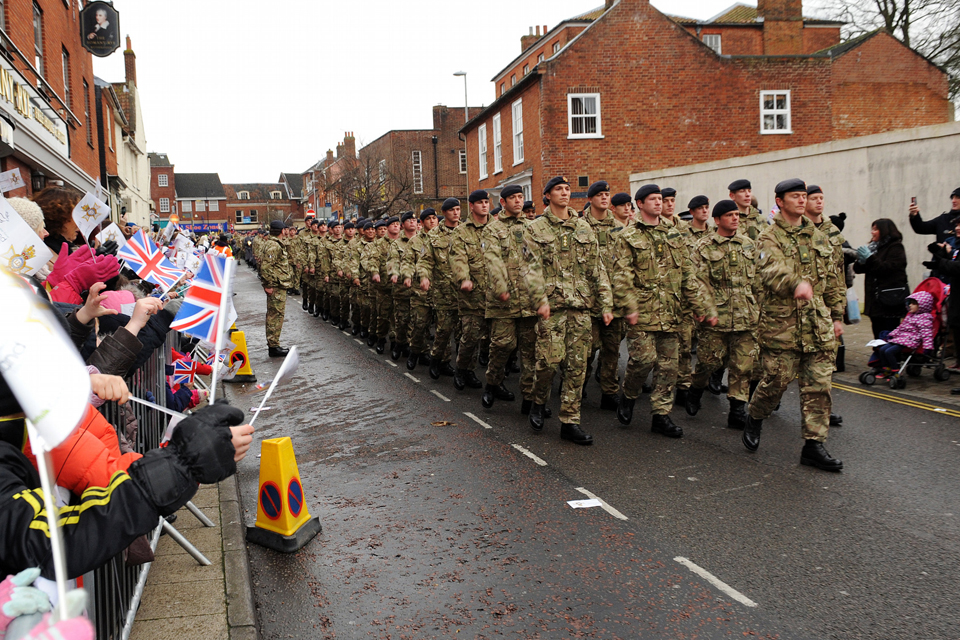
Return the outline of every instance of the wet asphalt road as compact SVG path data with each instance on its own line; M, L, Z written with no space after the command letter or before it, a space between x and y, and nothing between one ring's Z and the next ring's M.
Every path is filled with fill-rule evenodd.
M752 456L739 444L739 433L725 428L727 401L707 395L696 419L675 408L673 418L687 433L678 441L649 433L648 402L640 400L631 427L621 427L612 412L599 412L599 386L589 383L582 424L596 439L591 448L559 441L559 422L551 418L542 434L533 434L515 402L482 409L478 390L455 391L450 378L432 381L421 366L409 377L402 361L395 366L336 328L301 311L298 297L289 298L282 342L300 346L301 364L295 383L276 392L258 423L258 438L292 436L309 509L323 523L323 533L297 554L287 556L249 545L260 627L263 638L593 637L598 638L959 638L960 596L960 425L954 416L836 390L835 409L845 416L844 427L833 429L827 448L846 463L842 475L800 467L799 403L794 385L786 393L781 410L765 423L761 449ZM257 377L268 381L281 362L267 358L263 330L264 297L251 270L239 269L235 301ZM253 456L239 465L247 524L255 521L258 469ZM679 556L691 561L758 606L748 607L676 561ZM230 385L229 398L247 411L259 402L253 386ZM565 502L588 498L578 487L600 498L612 508L571 509ZM516 446L547 463L543 467ZM506 384L516 390L515 374Z

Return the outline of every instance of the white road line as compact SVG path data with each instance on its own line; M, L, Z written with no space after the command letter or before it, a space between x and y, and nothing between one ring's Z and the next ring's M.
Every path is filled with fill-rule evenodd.
M372 349L368 349L370 352L375 354L376 356L376 352L375 350L371 348Z
M464 416L465 415L473 420L482 426L487 429L493 429L493 427L477 417L473 414L469 412L464 412Z
M343 334L349 336L353 335L351 333L346 331L342 331Z
M603 500L591 492L581 487L574 489L590 498L595 499L601 502L601 507L608 513L616 518L623 520L629 520L626 516L611 506Z
M450 402L451 400L440 393L439 391L435 390L431 390L430 392L442 400L446 402Z
M420 380L412 375L408 372L405 372L404 375L415 382L415 383L419 383L421 381Z
M753 488L761 485L762 483L758 481L752 484L729 488L712 492L698 496L694 497L699 500L706 497L710 497L722 494L745 489Z
M362 345L364 342L363 340L357 339L355 337L355 342Z
M757 607L758 604L745 596L715 576L686 558L684 557L675 557L674 560L680 564L686 567L696 574L710 583L715 587L734 600L748 607Z
M548 463L541 458L537 456L530 451L520 445L516 444L510 445L524 455L531 459L540 466L548 466Z
M386 363L396 368L398 365L391 360L385 360Z

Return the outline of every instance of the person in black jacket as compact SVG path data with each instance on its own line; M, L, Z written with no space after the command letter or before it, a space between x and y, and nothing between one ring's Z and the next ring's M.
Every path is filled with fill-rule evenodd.
M857 249L858 259L853 268L856 273L865 274L865 315L870 317L874 338L878 338L881 331L895 329L906 314L905 306L903 300L885 303L880 301L879 296L880 292L903 288L905 299L909 292L906 270L907 260L901 234L892 220L885 218L874 220L871 229L871 243L867 246L862 246Z
M935 234L937 243L943 243L949 237L954 235L954 219L960 215L960 188L956 188L950 195L951 203L951 210L945 212L929 221L922 220L917 203L912 203L909 209L909 220L912 228L918 234L930 235Z
M948 324L953 338L956 363L952 368L960 370L960 316L960 275L960 256L954 256L955 251L945 243L938 244L934 243L928 246L933 256L931 260L922 264L940 274L951 286L952 295L948 297L947 306ZM954 219L954 232L960 234L960 215Z

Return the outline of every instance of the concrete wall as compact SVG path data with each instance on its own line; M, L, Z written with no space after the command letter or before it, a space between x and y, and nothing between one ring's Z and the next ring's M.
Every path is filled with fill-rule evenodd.
M930 257L926 247L934 236L917 236L909 226L907 210L912 196L916 195L923 219L928 220L951 208L949 194L960 185L960 121L886 133L701 164L630 174L631 194L644 184L652 183L677 189L678 210L684 210L691 197L700 194L708 196L712 205L728 196L727 184L738 178L749 178L762 211L769 212L774 203L773 187L782 179L797 177L824 190L827 214L848 213L843 235L853 247L868 243L872 221L879 218L891 218L904 235L904 243L908 258L908 275L911 288L918 284L926 272L921 263ZM856 286L862 302L864 279L858 276Z

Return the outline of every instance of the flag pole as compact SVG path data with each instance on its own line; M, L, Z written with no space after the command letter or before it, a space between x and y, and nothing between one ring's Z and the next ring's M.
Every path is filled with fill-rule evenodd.
M26 419L26 424L36 458L43 496L54 566L58 599L57 609L61 620L68 617L66 602L66 585L68 578L65 561L65 555L61 533L58 525L59 515L54 490L55 484L52 474L53 463L51 454L47 450L43 440L30 420Z
M233 280L236 268L236 261L225 259L223 286L217 319L215 350L216 355L214 359L209 399L209 404L213 404L216 397L216 391L220 369L222 365L219 358L220 351L223 343L228 306L231 300Z

